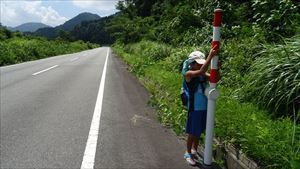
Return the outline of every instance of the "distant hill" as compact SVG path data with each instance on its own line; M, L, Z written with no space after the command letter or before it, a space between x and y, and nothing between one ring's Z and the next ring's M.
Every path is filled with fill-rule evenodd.
M16 27L10 28L12 27L8 27L9 30L13 31L28 32L34 32L41 28L46 28L51 26L46 25L46 24L34 22L29 22L31 23L25 23L20 25Z
M97 20L101 18L99 15L85 12L86 13L82 13L67 21L62 25L55 27L57 29L61 29L66 31L70 31L71 30L77 25L81 24L81 22L86 21L88 21Z
M111 22L111 20L116 16L114 15L110 15L112 16L104 17L103 17L100 19L92 21L85 21L78 25L71 31L70 30L70 35L73 39L78 40L82 40L87 42L97 43L103 45L112 44L115 40L106 29L107 24Z
M49 39L53 39L57 37L58 33L58 29L50 27L50 28L48 27L46 28L41 28L34 32L34 34L39 36L43 36Z
M63 24L55 27L53 28L42 28L38 29L35 33L37 35L46 37L50 39L56 38L58 35L60 30L67 31L71 31L77 26L84 22L92 21L101 19L101 17L99 15L86 12L84 12L67 21Z

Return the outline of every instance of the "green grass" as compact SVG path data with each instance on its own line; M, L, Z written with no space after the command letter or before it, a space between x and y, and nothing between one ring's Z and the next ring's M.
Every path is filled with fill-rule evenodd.
M224 81L220 87L221 95L217 102L216 123L216 137L220 139L225 144L230 143L237 147L254 159L262 166L266 168L272 168L285 169L292 168L296 169L300 164L300 126L295 124L288 118L272 119L266 111L260 109L252 103L241 103L237 96L237 90L234 90L232 86L228 85ZM117 55L121 57L125 62L131 66L131 71L136 74L144 85L152 95L150 102L156 106L159 119L164 124L172 127L177 134L183 134L186 118L186 111L183 110L179 96L182 78L178 71L178 66L181 60L186 57L188 53L196 49L201 49L205 51L205 47L191 47L173 48L164 44L146 41L142 41L139 43L127 45L116 44L113 48ZM169 56L164 56L156 61L152 55L142 51L160 51L162 47L168 49ZM242 76L237 78L241 80Z

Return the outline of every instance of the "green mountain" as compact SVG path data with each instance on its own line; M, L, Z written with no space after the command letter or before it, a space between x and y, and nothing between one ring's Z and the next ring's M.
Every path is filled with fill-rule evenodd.
M67 21L62 25L56 27L56 29L60 29L65 31L69 31L73 29L77 24L78 26L81 22L86 21L88 21L97 20L101 18L99 15L85 12L86 13L82 13Z
M46 27L48 28L41 28L34 32L35 35L47 37L49 39L53 39L57 37L58 31L56 28Z
M44 28L51 27L47 25L42 23L31 22L29 23L25 23L20 25L16 27L10 28L12 27L8 27L9 29L9 30L13 31L28 32L34 32L41 28Z
M117 14L112 15L107 17L104 17L100 19L92 21L85 21L83 22L79 25L75 26L75 28L71 31L70 32L70 36L75 40L82 40L87 42L102 44L100 45L112 44L115 40L111 35L106 29L106 27Z
M63 24L55 27L53 28L48 28L50 27L38 29L35 33L37 35L46 37L50 39L51 39L55 38L59 36L59 32L66 31L70 31L74 29L75 27L75 26L79 25L83 22L92 21L101 19L101 17L96 14L89 13L85 12L86 13L82 13L67 21Z

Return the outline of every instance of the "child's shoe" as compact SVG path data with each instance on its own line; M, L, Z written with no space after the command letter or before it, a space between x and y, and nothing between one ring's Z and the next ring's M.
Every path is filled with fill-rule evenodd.
M196 163L194 159L193 160L193 155L188 153L186 153L185 152L184 157L189 165L194 166L196 165Z

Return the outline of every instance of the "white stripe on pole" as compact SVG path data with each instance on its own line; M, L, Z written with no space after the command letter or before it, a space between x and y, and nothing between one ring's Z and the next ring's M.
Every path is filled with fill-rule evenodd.
M216 88L217 84L215 83L210 83L210 88Z
M221 28L219 27L213 27L213 41L220 41L220 32Z
M218 64L219 56L216 55L216 57L215 55L211 61L211 69L218 69Z

